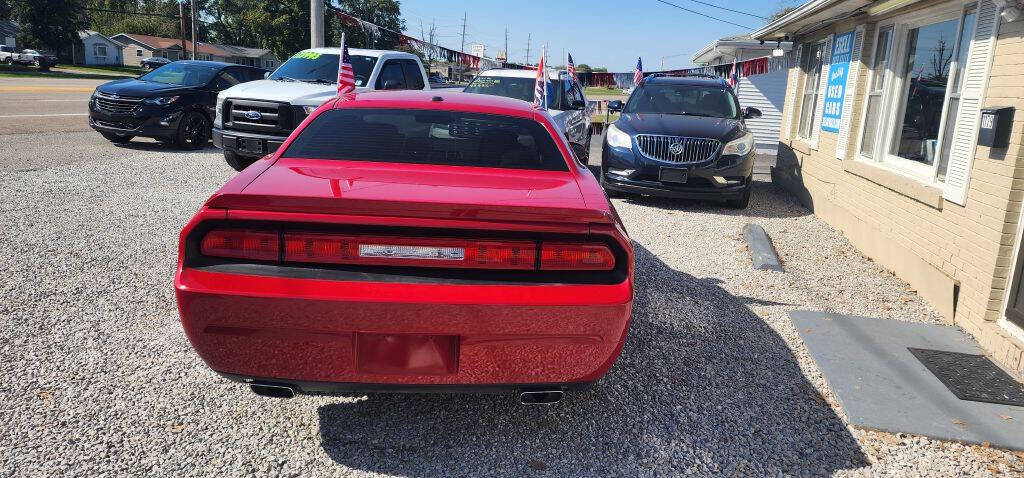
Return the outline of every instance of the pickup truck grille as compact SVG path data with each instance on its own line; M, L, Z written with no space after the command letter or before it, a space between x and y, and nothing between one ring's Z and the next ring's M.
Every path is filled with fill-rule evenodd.
M649 158L661 161L677 163L694 163L711 159L718 151L721 143L718 139L675 136L641 134L636 136L638 148L643 155Z
M100 110L115 113L126 113L134 111L138 107L142 100L141 98L128 97L106 94L97 92L95 99L96 108Z
M293 116L291 106L285 103L238 99L230 99L225 101L223 115L226 121L226 127L237 130L287 135L297 126L297 122L293 121Z

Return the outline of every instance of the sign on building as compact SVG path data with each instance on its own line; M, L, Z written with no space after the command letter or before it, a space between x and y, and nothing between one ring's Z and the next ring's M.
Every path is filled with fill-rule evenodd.
M830 67L828 73L826 92L821 123L821 130L835 133L839 133L848 74L854 42L854 31L836 35L833 44Z

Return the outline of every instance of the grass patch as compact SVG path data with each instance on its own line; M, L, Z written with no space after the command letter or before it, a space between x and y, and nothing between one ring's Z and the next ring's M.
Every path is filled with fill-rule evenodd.
M33 67L17 65L6 65L0 64L0 77L17 78L43 77L50 78L96 79L122 79L128 77L122 74L109 74L93 73L66 71L59 68L48 71L41 71Z
M93 73L102 74L121 74L129 76L133 76L143 74L149 71L140 67L120 66L90 65L61 65L53 68L60 71L71 72Z
M592 123L605 123L606 116L603 112L602 114L596 114L592 115L591 120ZM619 113L614 113L610 115L609 123L613 123L619 119L620 115Z
M585 87L585 94L590 95L612 95L625 96L622 90L618 88L596 87Z

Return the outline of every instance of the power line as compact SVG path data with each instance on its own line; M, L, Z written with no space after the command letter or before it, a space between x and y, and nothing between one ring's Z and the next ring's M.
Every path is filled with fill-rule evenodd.
M742 28L749 30L752 30L753 28L735 23L730 21L719 18L706 14L696 11L671 3L664 0L655 0L661 3L698 15Z
M769 20L769 18L762 16L749 13L738 10L735 10L709 3L698 0L689 0L689 1L700 4L719 9L731 12L753 17L765 20Z

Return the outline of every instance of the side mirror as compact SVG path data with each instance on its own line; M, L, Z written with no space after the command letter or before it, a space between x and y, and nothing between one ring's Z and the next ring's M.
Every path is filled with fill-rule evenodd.
M386 90L396 90L400 88L400 83L396 80L386 80L383 84L383 89Z
M622 110L623 106L623 104L621 100L612 100L614 101L609 101L607 106L609 111L616 112L618 112Z
M743 118L746 119L759 118L762 116L762 112L758 109L753 107L744 108Z
M265 79L268 78L271 74L271 72L267 71L265 71L263 75L264 80Z
M570 105L570 109L575 110L585 110L586 106L586 102L582 100L574 99L576 100L571 100Z

